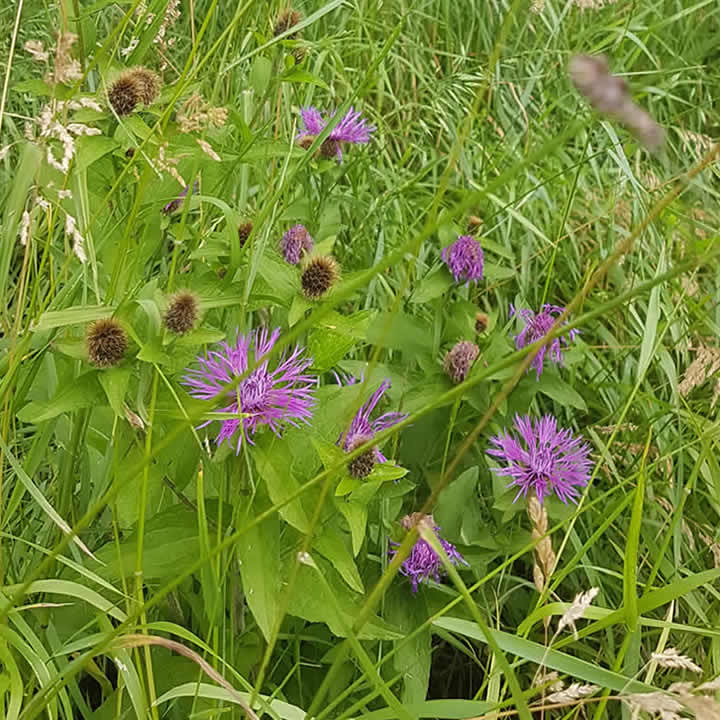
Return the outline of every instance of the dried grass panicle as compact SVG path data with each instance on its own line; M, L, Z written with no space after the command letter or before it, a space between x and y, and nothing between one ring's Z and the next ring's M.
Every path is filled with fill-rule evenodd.
M720 348L707 345L702 340L696 349L696 357L684 372L681 382L678 384L677 389L681 396L685 397L694 389L702 384L709 378L720 370Z
M44 49L44 44L38 40L29 40L25 42L24 47L25 51L29 53L33 58L35 60L39 62L47 62L49 58L49 52Z
M218 154L207 141L199 138L197 138L196 141L206 155L207 154L211 158L217 162L221 162L221 158Z
M532 539L537 542L534 551L533 580L538 592L542 592L553 572L557 561L552 545L551 537L547 535L548 529L548 517L546 508L538 499L536 493L532 492L528 495L527 510L532 529Z
M655 714L662 714L663 718L670 720L681 720L679 713L683 711L683 704L672 695L658 691L658 692L635 694L624 696L623 699L633 710L636 709Z
M611 74L608 59L604 54L594 56L579 54L571 58L569 66L570 77L578 92L585 97L593 108L628 127L649 150L658 150L664 144L665 134L663 129L649 114L632 100L627 83L624 79Z
M212 128L219 128L226 124L229 111L225 108L212 106L199 93L194 93L183 102L178 111L176 118L180 132L185 133L199 132Z
M54 59L54 69L46 77L46 82L54 84L71 84L76 82L82 78L82 68L80 62L71 56L72 47L77 39L77 35L70 32L60 32L58 35Z
M553 693L547 696L545 700L552 703L570 703L576 701L594 694L599 690L599 687L591 684L586 685L576 682L564 689Z
M557 632L561 632L566 627L571 627L576 640L577 638L577 631L575 625L576 621L582 618L590 605L599 592L598 588L594 587L582 593L577 594L572 603L559 620Z
M701 673L702 669L688 656L680 654L676 648L670 647L659 653L652 652L651 656L651 660L662 667L688 670L695 673Z
M180 158L172 157L167 154L169 145L167 141L158 146L158 151L155 160L155 164L161 172L166 172L172 176L183 188L187 188L187 184L182 176L179 172L176 167L178 165Z
M538 672L533 681L533 687L547 686L547 689L553 692L558 692L564 688L564 682L559 679L559 675L557 671L551 671L549 672Z

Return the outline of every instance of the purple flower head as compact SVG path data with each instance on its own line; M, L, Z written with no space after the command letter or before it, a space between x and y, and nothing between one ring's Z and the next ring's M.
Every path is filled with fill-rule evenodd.
M163 213L167 215L171 214L177 210L182 204L183 200L186 196L190 187L186 185L182 192L174 199L164 206ZM197 180L193 185L193 193L197 193L199 186Z
M510 318L518 314L525 322L525 326L519 334L514 337L516 349L520 349L541 339L549 332L556 318L566 311L564 307L548 304L543 305L541 311L536 314L528 309L516 310L511 303L510 310ZM558 365L562 365L562 345L567 346L580 332L575 329L571 329L566 336L559 336L553 339L549 345L550 353L550 359ZM544 365L544 361L548 346L543 346L532 361L532 367L536 370L537 378L541 375Z
M391 385L390 380L384 380L363 406L359 410L353 419L346 433L341 434L336 444L342 444L343 450L350 452L361 445L369 441L378 433L397 424L409 416L407 414L396 412L388 412L371 421L370 416L379 401ZM376 446L373 450L374 462L379 463L384 463L389 461ZM353 385L357 382L355 378L351 376L344 378L346 385ZM342 384L341 379L336 373L337 384ZM359 382L363 382L362 376Z
M336 156L338 162L342 162L342 143L364 144L369 142L372 133L376 130L375 126L370 125L361 115L360 111L356 111L351 107L343 118L332 130L320 149L321 154L326 157ZM300 110L304 128L297 136L297 141L301 144L307 143L324 130L328 123L335 115L335 111L331 112L327 121L319 110L313 107L308 107Z
M296 224L283 234L281 244L281 248L286 261L291 264L297 265L300 261L303 255L310 252L314 245L314 241L304 225L300 224Z
M459 283L463 281L468 285L471 281L476 282L482 279L484 266L484 254L480 243L470 235L460 235L454 243L443 249L441 257L453 274L455 281Z
M252 444L251 436L262 425L267 425L278 437L285 423L298 427L299 422L308 423L314 407L313 390L317 383L317 377L305 373L313 359L303 356L304 348L296 346L289 356L285 353L277 360L266 359L249 374L238 382L248 368L273 348L280 336L280 328L275 329L269 336L267 328L239 335L234 345L222 342L213 350L196 358L201 368L189 370L182 381L192 396L201 399L218 401L225 405L217 411L226 414L238 414L237 418L223 419L216 441L218 446L225 440L239 452L244 437ZM240 430L236 444L230 440ZM214 421L208 420L200 428Z
M515 500L531 491L535 492L540 503L553 492L565 503L569 500L576 502L579 495L577 488L587 486L591 461L587 458L591 448L579 437L573 437L571 431L564 429L558 430L556 419L550 415L534 420L528 416L515 416L514 428L520 437L505 431L489 440L495 447L486 451L489 455L499 458L508 464L503 467L491 468L498 475L511 478L508 487L517 486L519 490Z
M426 540L421 537L416 542L410 554L402 564L400 572L411 579L413 593L417 591L421 582L429 583L431 578L436 582L440 582L443 565L440 557ZM451 563L455 566L462 564L468 564L453 545L439 536L440 528L434 524L433 516L420 513L414 513L403 518L402 523L405 528L409 529L414 525L422 523L432 528L437 536L440 544ZM394 557L397 553L398 543L391 541L390 557Z

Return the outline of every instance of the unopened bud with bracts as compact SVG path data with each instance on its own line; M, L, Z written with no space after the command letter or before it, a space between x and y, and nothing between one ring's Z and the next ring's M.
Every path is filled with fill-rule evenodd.
M301 21L302 17L299 12L288 8L279 14L274 26L274 33L275 37L281 35L291 28L297 25ZM286 36L286 39L295 39L297 36L297 31Z
M241 248L245 245L253 229L253 222L246 222L239 225L238 230L238 236L239 244Z
M484 333L488 328L490 323L490 319L487 313L481 312L477 312L475 319L475 329L478 334Z
M199 312L197 299L195 295L187 291L183 291L176 294L171 300L168 306L163 319L164 326L172 333L178 335L182 335L192 330L195 326Z
M123 358L128 345L128 336L118 321L112 318L107 318L96 321L89 326L86 337L86 345L89 361L98 368L107 368L118 364Z
M479 349L477 345L469 341L460 341L445 355L443 366L445 372L454 384L459 384L465 380L471 368L479 354Z

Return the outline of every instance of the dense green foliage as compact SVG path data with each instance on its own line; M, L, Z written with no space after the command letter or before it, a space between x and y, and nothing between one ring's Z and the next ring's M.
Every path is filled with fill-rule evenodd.
M720 485L718 408L720 357L719 160L707 156L720 129L717 0L584 2L473 0L303 0L299 25L278 24L284 1L16 2L0 8L2 57L8 60L0 111L0 621L0 714L9 720L245 717L245 702L268 719L542 717L609 717L633 712L618 696L668 690L675 680L693 682L656 700L676 716L719 717L712 690L698 687L720 675ZM192 398L182 379L205 351L261 326L283 330L269 363L299 342L318 381L311 423L260 429L235 449L214 442L221 423L202 426L224 404ZM549 498L538 516L492 469L487 441L520 416L548 413L590 444L593 471L577 505ZM595 114L567 78L568 59L574 52L603 53L666 132L665 148L652 155L624 128ZM513 339L522 324L509 307L539 309L545 302L568 307L577 336L558 365L526 371L538 346L517 351ZM343 163L297 144L301 107L344 114L352 105L377 128L368 144L343 146ZM389 463L372 463L367 477L352 477L348 463L372 446L337 446L355 413L386 378L393 383L374 411L408 414L376 438ZM317 301L303 296L299 268L286 262L279 249L283 232L303 223L315 239L314 256L333 254L342 270L338 283ZM419 510L428 513L468 564L445 564L441 582L423 583L416 593L398 568L419 538L439 548L429 527L401 521ZM484 247L484 278L475 284L454 283L440 250L470 231ZM476 342L481 353L465 381L454 385L443 371L443 357L459 339ZM574 629L557 627L576 594L599 589ZM565 684L597 685L556 699L553 670ZM140 79L125 72L139 65L156 72ZM364 380L340 387L334 372ZM475 328L478 311L488 315L488 328ZM191 294L169 314L176 292Z

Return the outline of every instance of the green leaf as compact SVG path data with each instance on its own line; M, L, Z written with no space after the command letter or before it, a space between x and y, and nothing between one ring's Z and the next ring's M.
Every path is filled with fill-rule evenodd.
M370 343L383 347L394 348L409 352L423 351L432 346L432 329L428 324L419 319L400 312L393 313L380 313L368 328L367 338Z
M661 285L656 285L651 289L648 307L647 316L645 321L640 353L637 370L637 378L639 382L644 376L653 357L653 350L657 334L657 329L660 313L660 295ZM666 270L664 249L662 249L656 270L655 277L662 275Z
M40 332L59 327L81 324L85 324L111 316L115 311L116 307L103 305L95 306L84 305L80 306L72 307L57 311L49 311L42 314L37 322L31 326L31 330L35 332Z
M576 680L580 680L619 692L628 693L654 692L655 688L601 667L596 663L588 662L506 632L491 629L490 633L501 650L535 664L566 674ZM467 620L446 616L433 621L433 625L483 643L487 642L483 634L474 622Z
M307 70L295 66L292 69L285 71L281 77L281 82L296 83L308 83L317 85L329 91L329 86L320 78Z
M643 510L645 495L645 457L643 457L643 465L638 476L630 523L627 534L627 542L624 550L623 573L623 598L628 628L632 632L636 631L638 627L637 567L639 559L639 545L640 535L643 518Z
M269 640L280 611L279 604L281 592L280 571L280 549L279 545L280 525L277 515L273 515L258 525L254 525L241 536L237 546L238 559L246 601L266 640Z
M273 70L272 62L268 59L260 55L255 58L250 71L249 81L256 94L261 97L264 95L269 85Z
M563 406L569 406L584 411L588 410L586 404L582 396L571 386L562 380L558 374L545 372L541 377L539 384L538 390Z
M132 368L127 366L125 367L120 367L110 368L99 374L99 380L104 390L110 404L117 417L124 417L124 401L130 377L132 372Z
M396 582L389 588L385 603L387 620L397 626L405 635L402 640L395 643L393 663L396 671L402 675L403 688L401 700L405 706L424 701L426 697L430 678L432 633L430 626L417 633L417 628L423 625L430 614L425 595L421 593L414 597L411 602L407 602L407 587Z
M101 135L94 136L82 136L76 139L76 169L82 172L99 159L105 155L112 152L119 147L117 141L111 138Z
M302 533L308 533L310 529L309 519L303 507L300 496L286 504L287 498L297 491L300 486L296 477L292 470L292 463L293 459L286 444L278 441L275 437L267 434L258 438L253 454L258 473L264 482L273 505L283 504L279 511L280 515L284 520Z
M439 266L424 277L417 288L410 297L410 303L424 303L446 294L454 283L454 279L445 266Z
M93 370L80 376L57 393L53 399L47 402L31 402L22 408L16 415L20 421L36 424L52 419L64 413L78 410L83 408L103 405L105 398L105 394L98 380L98 373Z
M346 628L351 628L362 606L361 596L354 594L340 578L336 571L317 555L315 559L316 569L303 564L299 567L289 604L289 612L310 622L326 624L337 637L347 637ZM376 616L371 616L370 621L365 624L358 635L359 639L397 639L401 636L394 628ZM326 579L326 583L319 583L316 572L322 572Z
M335 527L328 527L322 534L314 539L313 545L334 567L353 590L360 593L364 593L364 587L356 565L345 541L346 536Z
M356 556L360 550L364 541L367 523L367 507L363 504L349 500L337 499L336 505L347 521L351 533L353 552L353 556Z
M237 704L237 700L228 690L208 683L194 682L189 682L171 689L158 698L155 702L155 706L184 697L194 698L199 697ZM260 711L267 707L272 712L284 720L305 720L306 716L305 711L293 705L276 699L271 699L262 695L255 701L254 709ZM244 701L249 703L251 696L247 693L239 692Z

